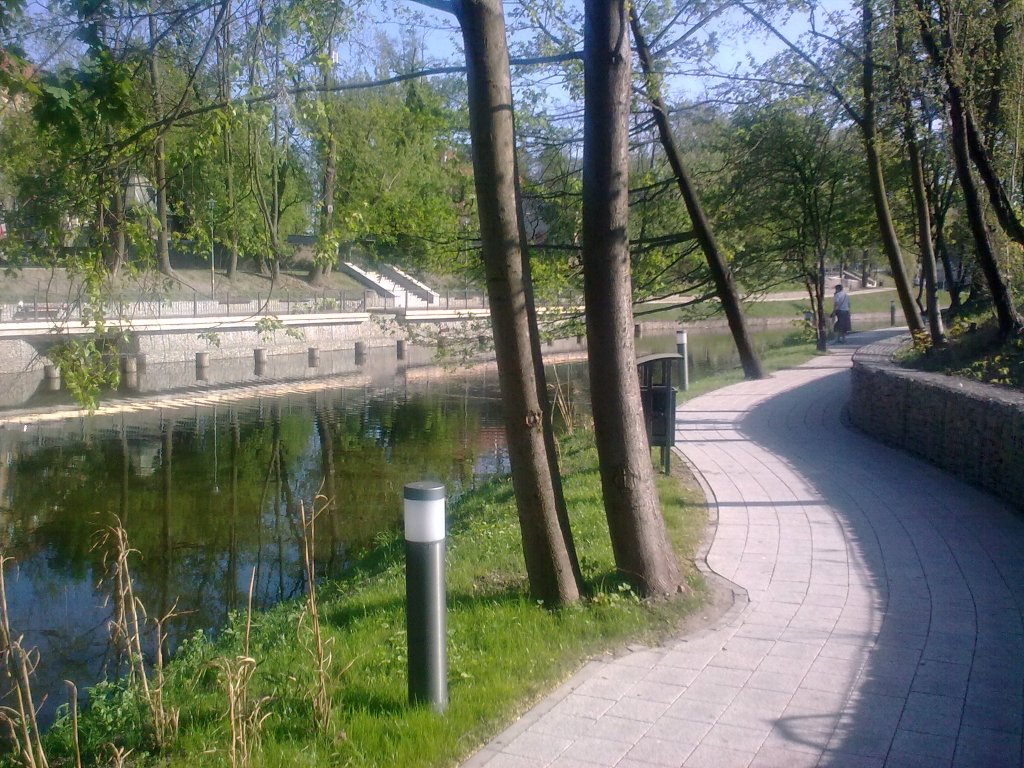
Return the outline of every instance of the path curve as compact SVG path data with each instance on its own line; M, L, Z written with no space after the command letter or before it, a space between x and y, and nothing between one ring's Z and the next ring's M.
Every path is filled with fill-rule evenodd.
M707 556L708 566L737 585L737 603L713 628L651 648L594 661L473 757L466 768L590 768L826 766L1021 767L1024 701L1024 518L994 497L908 455L892 450L852 429L844 419L852 346L764 380L735 385L691 400L680 411L679 446L717 504L719 523ZM859 344L877 340L878 334L857 334Z

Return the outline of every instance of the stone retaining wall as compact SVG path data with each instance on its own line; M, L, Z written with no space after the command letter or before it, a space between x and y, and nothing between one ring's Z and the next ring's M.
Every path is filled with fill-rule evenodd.
M900 339L863 347L853 358L852 387L849 411L852 422L862 430L886 443L912 453L991 491L1024 510L1024 394L994 386L956 377L904 369L892 362L892 356L901 344Z

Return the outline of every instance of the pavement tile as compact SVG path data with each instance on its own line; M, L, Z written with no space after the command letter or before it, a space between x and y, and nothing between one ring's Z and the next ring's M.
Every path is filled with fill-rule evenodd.
M697 747L696 743L688 743L670 740L665 740L649 737L644 737L627 752L626 758L648 765L670 766L674 768L681 765L693 751Z
M502 749L503 753L526 758L551 761L563 752L573 741L568 738L560 737L529 731L520 734Z
M884 758L878 757L870 757L836 751L829 751L822 756L819 765L822 768L883 768L886 764Z
M897 731L891 747L892 751L900 753L925 756L949 762L953 759L956 743L955 735L926 733L906 730L901 727Z
M597 763L586 761L582 761L565 757L564 755L551 762L547 768L613 768L618 762L612 762Z
M639 740L652 726L649 722L607 715L594 722L590 722L588 728L580 734L564 734L576 737L585 736L632 744Z
M717 664L720 656L716 656L709 665L696 677L691 686L700 685L717 685L738 688L742 687L750 678L751 672L745 669L737 669Z
M756 752L771 731L771 727L764 727L758 728L725 724L721 720L712 727L704 737L701 744L719 746L740 751Z
M613 766L632 748L632 743L626 743L619 741L590 736L581 738L574 741L561 753L560 757L568 760L581 761L607 766Z
M608 711L608 715L652 723L662 716L670 705L662 701L653 701L635 698L627 698L616 702Z
M590 718L553 712L549 712L532 724L528 730L538 733L542 733L569 738L575 738L589 733L596 723Z
M673 717L663 717L651 726L645 735L656 739L681 742L696 746L705 735L712 725L710 722L700 722L693 720L686 720Z
M675 685L648 680L644 680L630 687L626 692L625 698L636 698L670 704L681 694L686 686Z
M953 763L956 768L1020 768L1022 758L1020 738L1013 734L963 726L959 733Z
M541 768L547 765L548 761L538 761L538 759L525 757L503 753L497 753L489 758L483 765L487 768Z
M893 749L887 757L885 765L890 766L898 766L901 768L949 768L952 764L951 760L930 755L924 755L908 753Z
M692 683L700 673L700 670L677 667L658 666L660 667L650 671L644 680L677 687L681 690L684 689Z
M614 704L613 700L581 694L577 691L567 696L555 705L551 711L558 714L571 715L590 718L595 720L607 712L610 707Z
M745 688L737 696L723 713L719 720L720 724L740 725L751 727L763 727L767 732L782 715L792 698L791 694L784 692L777 692Z
M685 694L672 704L665 714L669 717L695 721L702 723L713 724L718 720L731 701L707 701L692 698Z
M775 747L767 747L759 750L748 768L814 768L818 765L819 757L817 753L803 752Z
M755 756L755 753L745 752L706 744L702 744L694 750L682 765L686 768L746 768Z

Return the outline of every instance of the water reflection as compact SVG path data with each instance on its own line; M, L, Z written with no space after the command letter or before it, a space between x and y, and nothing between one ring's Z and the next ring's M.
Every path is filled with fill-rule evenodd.
M330 500L317 526L317 569L327 577L340 573L354 552L400 522L402 484L414 479L437 479L454 490L471 486L478 477L508 470L493 374L404 381L401 389L358 387L217 406L89 419L0 434L0 495L3 551L20 564L9 585L12 626L41 651L40 689L51 692L47 715L57 703L60 680L68 677L83 686L118 671L105 642L109 609L96 585L102 575L103 553L94 546L100 530L120 518L138 555L133 564L135 591L151 616L163 615L176 604L182 615L171 628L171 643L196 629L220 627L230 611L244 606L250 575L255 568L254 602L260 608L303 592L298 509L319 491Z

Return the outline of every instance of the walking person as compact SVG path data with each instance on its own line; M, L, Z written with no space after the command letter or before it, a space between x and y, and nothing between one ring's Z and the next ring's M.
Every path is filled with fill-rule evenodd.
M834 328L840 343L845 342L846 336L851 330L851 316L849 295L844 289L842 283L835 285L835 292L833 298L833 307L832 316L835 321Z

